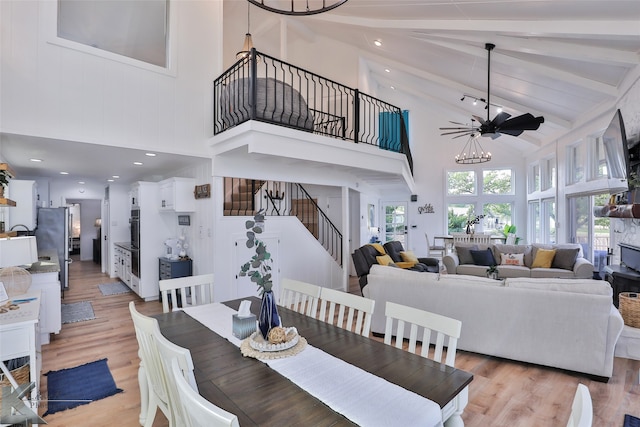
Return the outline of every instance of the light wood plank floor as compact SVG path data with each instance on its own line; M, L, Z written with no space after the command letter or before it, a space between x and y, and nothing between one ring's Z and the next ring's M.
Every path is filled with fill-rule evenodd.
M582 375L459 351L456 363L457 367L472 372L475 378L470 386L469 403L463 415L466 427L507 426L523 426L548 427L565 426L569 415L571 403L577 385L580 381L589 387L594 405L594 426L621 427L625 412L640 417L640 387L638 383L640 361L616 358L613 377L608 383L593 381ZM137 343L128 310L128 302L134 300L139 311L150 316L163 311L159 302L145 303L132 293L113 296L102 296L97 285L115 280L101 273L98 265L90 261L75 261L70 266L70 290L65 293L64 303L91 301L97 318L94 320L64 325L60 334L55 336L50 344L43 347L43 372L72 367L106 357L116 383L125 392L108 398L45 417L50 426L137 426L140 409L140 402L137 375L138 368ZM157 427L169 425L166 419L159 411L153 425ZM352 293L360 294L357 282L352 279L350 289ZM46 397L46 376L42 375L41 393ZM47 407L43 404L39 412L43 414Z

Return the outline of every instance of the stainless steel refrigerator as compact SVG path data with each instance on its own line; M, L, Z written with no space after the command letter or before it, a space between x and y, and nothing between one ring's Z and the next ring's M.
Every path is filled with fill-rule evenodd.
M68 265L71 261L70 257L71 241L70 237L71 217L69 208L64 207L58 208L38 208L37 217L37 225L35 233L38 251L40 254L44 250L56 250L60 264L60 281L62 290L68 289Z

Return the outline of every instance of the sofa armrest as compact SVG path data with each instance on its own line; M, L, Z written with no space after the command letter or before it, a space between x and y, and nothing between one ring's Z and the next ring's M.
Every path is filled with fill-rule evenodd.
M577 278L581 278L588 279L593 277L594 266L590 261L585 258L577 258L573 268L574 276Z
M442 260L444 265L446 269L449 274L456 274L457 267L459 264L459 259L457 255L458 254L452 253L451 254L445 255Z
M418 258L419 264L422 264L427 272L439 273L440 271L440 265L439 260L435 258L426 257L424 258Z

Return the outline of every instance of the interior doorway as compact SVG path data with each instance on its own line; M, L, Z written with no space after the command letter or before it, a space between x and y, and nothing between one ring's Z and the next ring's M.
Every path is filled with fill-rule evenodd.
M382 207L382 211L384 222L384 233L383 242L393 241L393 240L402 242L403 247L408 248L407 235L407 212L408 204L405 202L385 202Z
M70 233L72 241L72 253L73 255L77 246L77 252L75 256L79 256L79 260L84 261L94 259L94 239L100 241L98 234L99 228L96 227L96 220L101 218L101 205L102 201L99 199L67 199L66 202L70 209L72 216L72 221Z

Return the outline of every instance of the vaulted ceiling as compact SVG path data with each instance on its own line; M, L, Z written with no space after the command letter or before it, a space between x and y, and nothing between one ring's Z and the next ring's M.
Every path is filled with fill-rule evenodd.
M640 1L634 0L420 0L350 0L330 12L308 17L284 17L251 6L251 29L255 43L274 32L283 18L287 24L289 38L318 35L357 47L377 84L409 93L450 112L451 120L470 124L472 114L487 117L483 104L473 106L473 97L487 98L487 52L484 47L487 42L497 45L491 55L491 102L514 116L528 112L545 117L545 122L538 131L525 132L520 138L534 148L610 108L612 103L640 76ZM225 22L246 22L247 4L243 1L225 0ZM238 35L235 48L239 48L242 38ZM376 40L383 42L379 48L373 44ZM237 32L244 32L246 26L241 25ZM226 38L225 48L232 40Z

